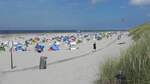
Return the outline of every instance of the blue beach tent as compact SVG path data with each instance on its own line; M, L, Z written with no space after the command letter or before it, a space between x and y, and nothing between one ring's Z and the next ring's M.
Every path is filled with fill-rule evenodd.
M50 48L51 50L56 51L60 50L59 46L55 44L53 44Z
M16 43L15 50L18 51L26 51L26 48L23 44L19 43L17 45Z
M40 53L43 51L44 51L44 45L42 44L37 44L35 47L36 51Z

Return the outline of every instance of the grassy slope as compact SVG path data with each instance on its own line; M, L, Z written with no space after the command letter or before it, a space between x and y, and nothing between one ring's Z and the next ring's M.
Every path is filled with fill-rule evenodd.
M136 40L138 40L142 34L146 32L146 31L150 31L150 23L145 23L145 24L137 26L136 28L129 30L131 36L132 35L133 35L133 39Z
M105 63L100 71L102 71L100 75L100 80L113 80L115 79L115 75L121 70L125 75L128 81L128 84L150 84L150 24L143 24L145 25L141 25L134 29L130 30L130 36L131 34L136 41L135 44L134 44L125 52L123 52L121 57L116 60L109 60ZM99 81L97 81L97 84L104 84ZM106 83L108 84L115 84L111 82L111 83Z

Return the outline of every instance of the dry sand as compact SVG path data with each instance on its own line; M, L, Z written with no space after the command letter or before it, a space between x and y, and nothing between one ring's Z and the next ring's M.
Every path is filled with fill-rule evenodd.
M125 35L123 36L121 40L116 40L117 36L117 35L111 38L107 39L104 39L100 41L97 41L97 46L98 50L96 52L92 52L92 45L93 41L87 42L85 42L79 45L78 44L79 48L80 49L71 51L63 49L63 50L58 51L54 52L50 52L46 50L43 53L39 54L34 51L20 52L15 52L13 53L14 65L17 67L13 70L10 69L10 55L9 51L3 52L1 52L0 57L0 71L1 69L0 78L1 84L93 84L93 83L98 77L99 71L99 67L109 58L115 58L119 56L120 56L120 52L126 49L131 43L131 38ZM47 69L43 70L38 70L39 64L39 60L41 55L45 55L48 56L48 64ZM119 45L117 44L121 42L125 42L125 44Z

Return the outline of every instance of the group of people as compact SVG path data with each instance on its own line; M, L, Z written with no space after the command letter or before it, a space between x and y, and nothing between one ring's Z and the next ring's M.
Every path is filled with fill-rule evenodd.
M36 50L37 49L41 49L36 47L38 46L35 44L42 43L46 46L47 45L53 46L53 44L55 41L60 43L61 44L67 44L67 45L70 50L73 49L79 49L76 47L76 43L77 44L87 41L86 42L90 40L100 40L106 37L106 38L109 37L110 37L114 34L116 34L116 32L101 32L99 33L84 33L72 34L68 35L70 34L66 35L68 34L64 35L60 35L50 36L52 37L48 36L36 36L32 38L30 38L26 40L24 39L26 41L22 42L15 42L17 43L21 43L19 44L14 45L16 48L16 50L21 50L19 49L23 50L27 50L25 49L31 46L29 45L35 45ZM93 50L96 51L96 42L94 42L93 45ZM119 35L118 38L119 40L121 37L121 35ZM3 47L4 46L0 46L1 50ZM43 50L42 48L41 50Z

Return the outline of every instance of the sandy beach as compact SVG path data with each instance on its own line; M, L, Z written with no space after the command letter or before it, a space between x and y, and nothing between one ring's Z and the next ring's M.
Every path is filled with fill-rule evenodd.
M79 49L69 51L65 44L60 45L61 50L57 51L48 51L48 46L43 50L45 51L41 53L37 53L32 46L29 51L21 52L13 52L13 58L14 66L16 66L17 67L12 70L11 71L10 64L10 53L8 48L5 52L0 52L0 84L93 84L94 82L97 78L99 73L99 69L102 64L108 59L111 58L115 59L115 58L120 56L120 53L127 49L131 44L132 42L131 37L128 37L128 32L124 32L124 33L121 38L122 39L117 40L118 36L118 34L114 35L110 38L104 38L101 40L96 40L84 41L76 46L80 47L79 48ZM20 41L24 42L20 39L27 39L36 36L35 34L29 34L27 35L23 34L17 35L18 34L3 38L1 36L0 40L9 40ZM47 69L40 70L39 68L40 56L46 56L48 57L47 62ZM93 42L96 42L97 46L97 50L93 53ZM54 36L60 35L64 34L63 33L59 33ZM119 44L119 43L123 43L124 44ZM20 38L22 37L24 37L25 38Z

